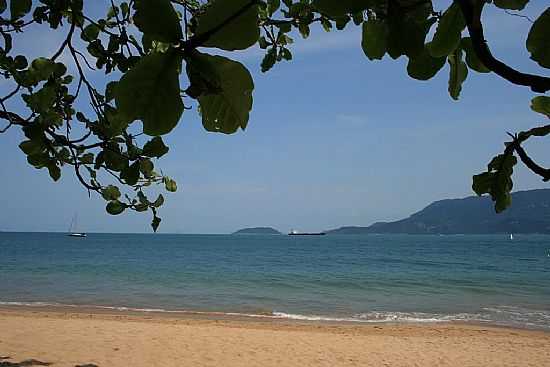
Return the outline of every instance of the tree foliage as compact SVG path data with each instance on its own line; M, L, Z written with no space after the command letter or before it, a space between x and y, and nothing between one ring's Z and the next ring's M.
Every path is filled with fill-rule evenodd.
M428 0L148 0L110 1L103 18L92 19L83 0L1 0L0 5L0 69L9 89L0 100L0 117L5 123L0 132L13 128L21 128L26 138L19 146L33 167L46 169L54 181L61 179L62 167L70 167L82 185L106 200L106 212L115 216L127 210L152 212L152 227L156 231L160 223L158 209L165 203L162 194L152 201L145 193L151 184L162 184L168 193L177 191L177 183L156 168L157 160L169 152L162 138L176 127L192 106L197 105L205 130L229 135L247 127L253 103L254 80L244 65L217 52L243 50L257 45L266 52L260 68L265 73L280 62L292 60L293 36L309 37L312 27L319 25L327 32L358 26L362 28L362 40L358 42L369 60L408 58L406 73L416 80L430 80L448 64L450 97L458 100L469 74L491 72L519 87L528 87L535 93L543 94L550 90L550 79L544 76L528 74L514 69L493 56L484 35L482 12L485 6L494 6L505 11L524 9L529 0L452 0L444 9L438 9ZM550 179L550 172L533 161L521 146L530 138L550 134L548 125L513 135L504 152L490 161L487 171L474 177L473 188L477 194L491 194L498 212L510 205L513 169L518 157L526 166L546 180ZM526 47L532 60L545 69L550 67L550 11L549 7L534 22L527 36ZM33 28L66 34L58 49L33 60L16 53L14 45L23 42ZM532 101L532 110L550 118L550 96L538 95Z

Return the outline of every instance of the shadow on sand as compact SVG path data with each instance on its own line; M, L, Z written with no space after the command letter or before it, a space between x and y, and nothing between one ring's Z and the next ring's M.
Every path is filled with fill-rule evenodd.
M12 358L8 356L0 356L0 367L21 367L44 366L50 366L54 363L40 361L35 359L28 359L23 361L17 362L7 361ZM99 367L94 364L83 364L81 365L77 365L74 367Z

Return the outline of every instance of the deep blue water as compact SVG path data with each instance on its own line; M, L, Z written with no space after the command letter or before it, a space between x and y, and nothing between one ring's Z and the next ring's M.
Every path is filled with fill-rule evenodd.
M272 313L277 317L350 319L358 321L415 321L460 320L484 321L499 324L550 329L550 236L518 234L512 242L506 235L470 235L452 236L388 235L300 237L296 236L164 235L89 234L87 239L69 238L65 234L43 233L0 233L0 303L88 305L150 309L234 312L251 314Z

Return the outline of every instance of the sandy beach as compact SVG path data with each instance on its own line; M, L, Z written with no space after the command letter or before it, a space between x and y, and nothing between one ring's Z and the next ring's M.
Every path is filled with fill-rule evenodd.
M424 324L373 324L365 325L293 322L280 320L189 317L176 318L157 314L140 314L109 312L90 312L84 310L0 309L0 366L11 367L50 364L55 367L94 365L101 367L144 366L327 366L504 366L550 366L550 333L535 331L450 323Z

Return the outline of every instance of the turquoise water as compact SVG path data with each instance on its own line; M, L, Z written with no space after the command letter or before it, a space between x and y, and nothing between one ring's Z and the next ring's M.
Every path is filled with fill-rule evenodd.
M80 305L148 310L221 312L270 315L281 318L350 320L359 322L460 320L489 322L495 324L550 329L550 236L518 234L512 242L506 235L465 235L461 236L385 235L301 237L295 236L167 235L91 234L85 240L54 233L0 233L0 304L25 304L38 306L48 304Z

